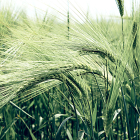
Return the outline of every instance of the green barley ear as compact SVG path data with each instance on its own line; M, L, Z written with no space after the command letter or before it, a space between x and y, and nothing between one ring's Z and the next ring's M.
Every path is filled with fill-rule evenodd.
M115 0L119 10L119 11L122 18L124 14L124 1L122 0Z
M137 26L137 22L134 22L133 24L133 28L132 33L134 41L133 42L133 49L137 48L136 47L137 39L137 33L138 27Z

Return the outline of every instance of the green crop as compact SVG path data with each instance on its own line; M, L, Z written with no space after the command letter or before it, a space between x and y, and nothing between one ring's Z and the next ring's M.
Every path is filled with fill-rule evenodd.
M140 65L140 47L139 42L140 38L139 23L139 9L133 9L132 17L125 16L124 11L124 5L123 1L116 0L117 5L120 13L120 22L117 22L112 19L107 20L102 18L99 20L94 20L81 11L78 13L86 19L81 22L71 16L71 9L69 9L66 16L67 20L60 21L59 17L50 15L46 12L42 20L37 14L35 20L29 18L23 9L15 14L14 9L6 8L0 8L0 74L0 139L5 140L56 140L98 140L131 139L139 140L140 129L139 128L139 119L140 95L139 97L140 85L139 73ZM69 0L68 4L77 10Z

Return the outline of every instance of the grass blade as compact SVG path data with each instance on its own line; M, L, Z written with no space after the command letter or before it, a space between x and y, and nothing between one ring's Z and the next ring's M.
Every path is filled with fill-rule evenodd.
M37 140L33 134L31 130L27 125L23 119L18 115L18 118L22 120L22 121L25 125L29 131L30 134L32 138L32 140Z
M127 110L126 104L123 91L122 86L121 89L122 94L123 98L124 106L126 116L127 126L128 132L128 136L129 140L131 140L131 135L129 126L129 122Z
M78 140L82 140L84 136L84 131L79 131L78 134Z
M22 109L15 104L11 101L9 101L11 104L21 111L25 114L33 119L36 119L30 115Z
M64 120L63 121L60 125L57 131L55 140L59 140L60 138L60 133L63 127L67 121L71 118L73 117L71 116L69 117Z

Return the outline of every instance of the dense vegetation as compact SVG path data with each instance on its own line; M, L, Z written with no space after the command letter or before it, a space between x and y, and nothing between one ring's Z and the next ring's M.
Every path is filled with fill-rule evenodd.
M0 98L0 139L5 140L54 140L68 140L99 140L103 139L110 140L116 139L121 140L128 139L139 140L140 129L139 128L139 116L140 98L139 94L140 88L140 81L139 77L140 73L140 47L139 43L140 37L139 25L140 17L137 9L130 17L124 15L123 1L116 0L117 5L120 13L120 18L118 23L112 19L107 20L103 19L96 21L91 19L85 15L85 21L79 22L75 19L70 19L68 11L68 22L59 22L57 18L45 14L43 19L36 17L36 20L30 19L24 11L14 13L11 9L1 9L0 12Z

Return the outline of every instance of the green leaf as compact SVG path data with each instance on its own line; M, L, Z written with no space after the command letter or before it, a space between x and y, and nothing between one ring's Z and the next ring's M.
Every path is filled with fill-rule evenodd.
M103 134L105 133L104 129L102 132L101 130L98 134L98 138L99 137Z
M66 114L56 114L54 115L55 119L56 119L62 116L65 117L69 116Z
M96 102L93 113L92 114L92 125L94 128L95 130L95 125L97 113L97 102Z
M8 125L4 130L5 130L5 131L1 133L0 138L0 140L2 140L5 135L16 122L17 120L17 118L14 118L12 122L9 124Z
M25 114L27 115L33 119L36 119L30 115L22 109L15 104L11 101L9 101L11 104L21 111Z
M55 114L55 115L48 120L50 121L52 121L54 117L56 122L56 118L57 119L61 117L68 117L68 114Z
M84 133L86 132L82 131L78 131L78 140L82 140L84 136Z
M115 109L113 120L114 121L119 113L121 112L121 109L117 109L116 111Z
M63 121L59 127L56 134L56 138L54 139L59 140L60 138L60 134L63 127L67 121L71 118L73 117L71 116L69 117L64 120Z
M49 118L49 120L39 126L39 128L34 132L36 132L47 126L48 121L52 122L55 118L55 122L56 120L56 119L62 116L64 117L68 117L68 115L66 114L55 114L53 117Z
M137 105L136 107L128 94L124 94L126 95L124 97L126 102L130 105L131 105L131 106L140 117L140 114L137 108Z
M67 129L66 128L66 132L68 136L69 140L73 140L72 136L71 135L69 130Z
M37 140L33 134L31 130L27 125L23 119L19 116L18 116L23 122L29 131L30 134L32 138L32 140Z
M35 101L34 99L30 104L27 109L28 110L34 105Z

